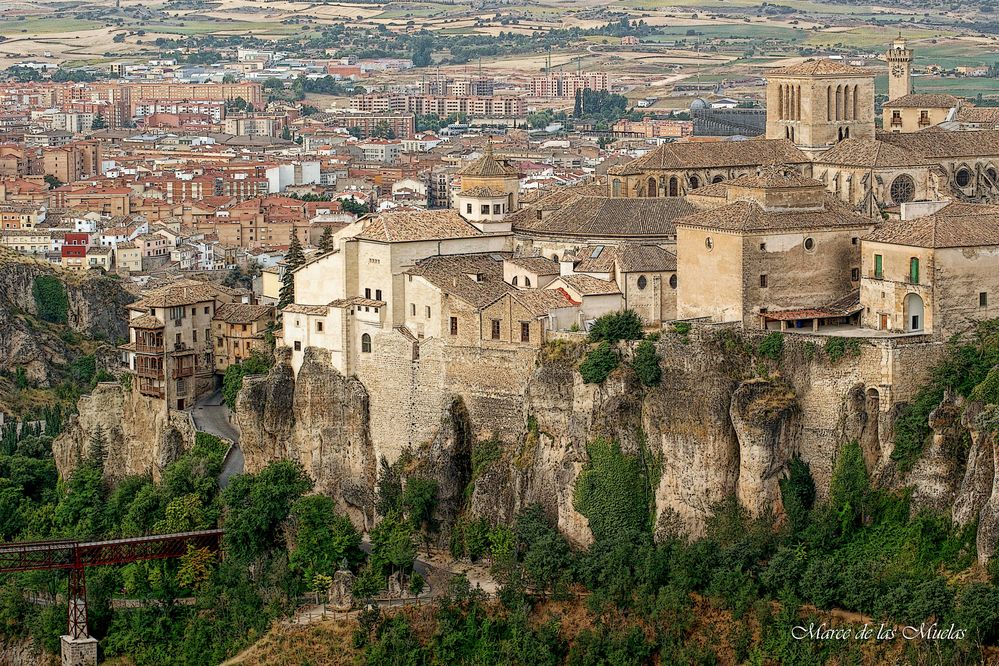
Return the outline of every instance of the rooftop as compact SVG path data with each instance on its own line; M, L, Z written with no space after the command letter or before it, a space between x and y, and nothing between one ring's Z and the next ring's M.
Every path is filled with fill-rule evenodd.
M999 245L999 205L951 203L934 214L912 220L893 220L885 222L864 239L870 241L926 248L951 248L989 246Z

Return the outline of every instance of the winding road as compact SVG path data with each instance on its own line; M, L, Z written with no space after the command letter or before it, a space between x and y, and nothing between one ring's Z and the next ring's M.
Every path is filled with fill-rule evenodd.
M223 401L220 390L200 399L191 410L192 417L196 430L217 436L232 443L223 463L223 467L218 479L220 487L225 487L233 476L243 473L245 461L239 445L240 435L238 428L230 421L230 411Z

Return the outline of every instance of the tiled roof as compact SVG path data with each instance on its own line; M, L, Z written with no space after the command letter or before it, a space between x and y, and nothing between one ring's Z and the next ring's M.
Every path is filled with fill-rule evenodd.
M272 306L258 305L254 305L239 303L227 303L219 306L215 312L214 319L224 321L230 324L247 324L256 322L262 319L270 318L273 314L274 309Z
M442 291L459 298L476 307L483 307L491 303L504 294L516 290L503 280L502 256L494 254L468 254L464 255L436 256L421 260L406 273L421 276ZM481 280L473 279L470 275L479 275Z
M823 182L803 176L793 169L785 169L778 167L768 166L761 169L759 173L752 175L747 175L727 181L727 185L749 188L789 188L812 187L825 187Z
M589 295L595 295L618 294L620 290L616 282L612 280L604 280L577 273L563 276L559 278L556 282L560 281L577 292L584 296Z
M534 234L601 238L624 237L674 237L676 221L698 210L683 197L655 198L620 198L581 196L569 196L560 206L538 219L538 211L533 207L522 209L509 217L515 232ZM541 210L548 210L544 203L539 202Z
M869 69L853 66L840 61L827 58L808 60L799 64L773 70L770 74L782 76L822 76L837 75L856 76L861 75L874 77L875 72Z
M690 216L678 222L679 226L738 232L755 232L828 229L835 228L863 228L871 225L870 219L848 211L842 206L833 204L827 200L826 205L817 211L812 209L768 211L754 201L737 201L722 207Z
M537 275L557 275L560 271L559 265L547 258L539 256L533 256L531 257L514 257L509 260L510 263L529 271Z
M921 108L925 109L934 108L951 108L956 106L960 103L960 99L954 96L947 94L917 93L912 93L884 103L882 108Z
M628 173L638 173L650 170L683 170L697 168L754 167L763 164L806 164L810 159L787 139L753 139L740 141L719 141L665 144L634 160L621 168ZM613 169L611 173L617 173L617 169Z
M688 196L692 196L718 198L727 198L728 194L728 188L726 182L720 182L707 185L688 191Z
M366 240L389 242L400 242L473 237L483 233L466 221L454 209L429 211L413 210L384 212L366 220L361 231L355 238Z
M172 307L216 300L221 294L229 294L230 290L221 286L190 280L179 280L172 284L154 289L144 294L141 300L130 305L129 309L140 309L156 307Z
M816 158L816 164L830 164L840 166L859 166L867 168L884 168L927 165L927 161L906 148L876 139L866 139L853 138L843 140Z
M384 301L357 296L341 299L337 299L329 303L329 307L344 308L357 306L378 307L384 307L387 303Z
M464 189L457 193L458 196L473 197L488 197L495 198L506 197L507 193L501 190L483 187L475 187L468 189Z
M928 159L937 159L953 157L999 156L999 130L949 131L936 128L929 128L915 133L897 133L883 132L878 134L878 138Z
M999 107L984 107L962 106L957 113L957 121L967 123L999 124Z
M981 204L951 203L934 214L913 220L894 220L883 223L873 232L865 237L866 240L917 247L935 248L991 246L999 245L999 206Z
M324 305L310 305L288 304L281 311L285 313L289 313L311 315L326 315L328 312L328 306Z
M537 317L545 316L553 309L572 307L576 306L561 289L541 289L537 290L517 290L511 293L511 297Z
M164 324L161 320L154 316L146 314L132 319L128 323L130 327L144 329L156 329L163 328Z
M626 245L618 248L617 255L618 266L622 272L667 272L676 270L676 255L665 248L653 245Z
M482 177L516 177L520 174L517 169L495 158L493 154L491 144L487 144L485 152L482 156L463 167L457 172L459 176Z

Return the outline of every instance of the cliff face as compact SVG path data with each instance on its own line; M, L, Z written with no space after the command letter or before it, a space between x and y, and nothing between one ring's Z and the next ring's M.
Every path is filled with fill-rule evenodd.
M316 481L316 490L336 498L339 505L360 525L368 525L373 517L373 490L375 483L376 457L370 438L368 393L358 379L343 377L330 366L328 352L310 347L296 381L292 372L288 349L278 350L277 361L267 376L245 378L236 406L236 416L241 432L241 444L247 472L254 472L273 460L283 458L299 460Z
M298 459L316 481L316 489L333 497L358 525L368 528L373 522L378 458L393 462L404 448L414 453L412 471L436 479L439 487L438 522L446 527L462 510L497 521L509 521L523 506L539 502L573 542L586 545L592 538L587 521L572 505L576 480L587 459L587 444L598 437L616 440L625 453L642 456L654 470L654 515L656 534L700 535L717 503L733 495L754 515L781 514L779 482L793 456L808 462L820 498L826 495L839 451L846 442L860 442L872 480L885 487L915 486L913 507L950 511L958 524L980 519L979 556L990 557L999 528L999 492L995 433L999 428L996 410L947 398L929 419L934 435L916 466L903 475L891 458L894 423L903 401L912 399L944 346L916 341L863 340L836 349L827 338L787 335L778 362L755 352L763 334L707 325L683 335L665 331L657 344L663 380L654 389L641 386L629 365L631 346L621 344L622 363L601 386L584 384L577 368L587 346L570 342L545 346L531 364L510 355L493 373L481 371L492 361L469 354L446 357L422 351L396 364L406 383L393 384L388 370L369 383L336 373L323 350L309 349L297 378L293 375L288 350L278 350L277 363L266 376L246 378L235 408L248 472L256 471L274 459ZM186 445L187 430L166 417L144 421L136 397L102 385L81 411L79 427L56 443L61 471L71 466L74 452L88 442L83 436L98 420L90 411L111 415L103 423L126 458L123 470L155 469ZM498 441L499 456L473 470L471 462L486 439ZM140 424L123 433L121 423L132 420ZM135 428L147 433L145 441L131 434Z
M182 412L166 413L161 401L145 397L114 382L98 383L92 393L81 398L78 403L78 413L72 416L61 434L52 445L57 468L62 478L68 477L90 450L93 435L99 426L107 442L107 458L105 464L105 475L112 482L131 475L151 474L157 480L162 469L175 460L194 443L194 428L187 414Z
M66 365L76 354L72 346L60 334L60 328L40 321L33 289L37 277L48 276L57 278L66 290L66 327L83 336L113 341L127 336L127 314L124 306L135 300L135 296L125 290L120 280L92 272L76 275L60 271L42 262L5 253L0 253L0 368L24 367L32 382L45 386L56 367Z

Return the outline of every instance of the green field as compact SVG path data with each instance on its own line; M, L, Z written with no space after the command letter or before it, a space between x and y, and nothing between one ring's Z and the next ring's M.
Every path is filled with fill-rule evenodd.
M141 28L149 32L184 35L194 35L236 32L275 35L286 35L298 33L302 30L303 26L295 24L283 24L279 22L261 22L210 20L199 19L199 20L184 21L165 23L142 23Z
M21 20L0 20L0 35L15 35L21 33L34 34L57 33L64 33L88 30L102 27L106 24L97 21L81 20L72 18L55 17L51 18L36 18Z

